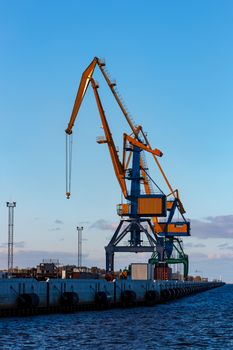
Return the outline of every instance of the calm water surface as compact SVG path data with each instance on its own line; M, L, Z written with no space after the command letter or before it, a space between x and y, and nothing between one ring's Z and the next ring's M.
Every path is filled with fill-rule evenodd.
M143 349L222 349L233 349L233 285L226 286L168 303L151 307L124 309L96 312L86 312L21 318L0 319L0 349L118 349L129 349L138 350Z

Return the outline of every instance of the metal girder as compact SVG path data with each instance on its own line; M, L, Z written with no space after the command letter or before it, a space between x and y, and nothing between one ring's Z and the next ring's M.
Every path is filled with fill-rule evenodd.
M189 268L189 259L187 254L185 254L181 244L181 241L177 238L173 238L173 246L176 251L177 251L178 255L178 257L166 257L162 260L168 264L183 264L184 268L184 280L186 280L188 276ZM154 252L149 260L149 263L155 265L159 263L161 261L160 260L158 252L159 251Z
M155 252L156 246L156 241L152 234L154 234L152 226L149 219L137 220L139 219L128 219L124 220L121 220L118 226L109 243L105 248L106 254L106 272L114 272L114 253L119 252L137 253L146 252L151 253ZM133 232L136 228L142 235L143 233L148 241L149 245L142 245L140 239L140 243L136 240L132 239ZM130 233L129 245L118 245L122 240L122 239ZM143 223L147 223L151 233L141 224ZM123 228L123 223L127 223L127 225Z
M114 252L133 252L137 253L142 252L153 252L155 251L155 247L153 246L139 246L135 247L129 246L116 246L112 249L114 249Z

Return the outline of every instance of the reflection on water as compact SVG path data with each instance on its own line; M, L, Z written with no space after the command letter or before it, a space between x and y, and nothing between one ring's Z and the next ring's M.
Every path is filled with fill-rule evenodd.
M98 349L131 349L135 350L152 349L222 349L226 350L233 349L233 285L226 286L168 303L151 307L146 307L127 309L122 309L94 312L94 311L44 316L38 316L23 318L0 319L0 349Z

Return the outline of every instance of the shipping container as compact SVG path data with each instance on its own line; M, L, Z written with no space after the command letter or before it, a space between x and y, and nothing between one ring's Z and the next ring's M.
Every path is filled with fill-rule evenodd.
M154 271L154 279L157 280L171 280L172 278L172 268L169 267L164 264L164 265L155 266Z
M145 263L132 263L131 266L131 276L132 280L148 280L153 279L153 265Z

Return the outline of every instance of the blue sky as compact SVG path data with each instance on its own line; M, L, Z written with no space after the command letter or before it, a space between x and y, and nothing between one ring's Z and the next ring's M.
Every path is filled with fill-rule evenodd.
M65 263L77 262L77 235L75 227L83 222L85 239L83 243L84 261L87 265L104 265L104 247L112 233L112 228L118 220L114 205L120 202L120 193L106 147L95 144L96 136L101 135L100 122L92 91L88 91L74 130L74 143L72 197L69 202L65 198L65 133L81 74L94 56L104 57L112 77L117 79L118 87L136 123L142 124L148 134L153 146L163 150L164 156L161 162L173 186L179 189L189 218L193 220L192 238L185 239L186 248L191 260L191 273L197 270L210 277L222 277L233 282L231 274L233 259L232 159L233 145L232 139L233 47L233 6L232 1L75 1L0 1L0 37L1 53L0 62L1 160L0 187L1 199L0 208L1 256L0 267L6 266L7 217L6 200L18 201L15 211L15 264L26 266L36 264L44 257L58 258ZM125 128L100 75L97 71L94 77L100 82L101 92L117 144L121 147L121 131ZM119 268L127 263L129 259L120 255L116 258ZM157 171L150 162L152 176L156 179ZM133 261L145 257L132 256Z

